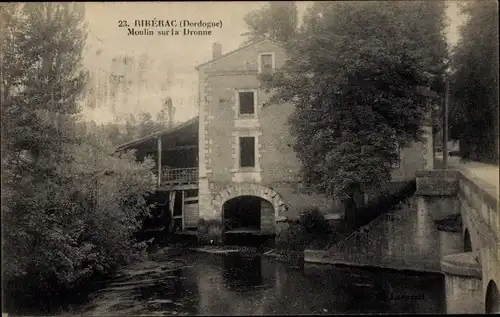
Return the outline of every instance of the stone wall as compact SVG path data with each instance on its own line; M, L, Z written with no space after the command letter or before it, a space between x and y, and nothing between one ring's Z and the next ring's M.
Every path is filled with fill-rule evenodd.
M498 285L500 281L500 222L498 202L498 194L495 195L496 189L489 185L482 182L466 171L461 171L459 175L459 188L460 210L462 215L463 227L463 234L468 231L471 239L473 252L478 259L482 269L482 290L483 300L486 296L487 288L488 284L492 281ZM480 312L484 314L485 308L484 306Z
M446 274L445 282L446 286L446 310L447 314L474 314L483 311L484 301L482 295L482 282L481 278L465 276Z
M415 179L415 175L417 171L426 170L424 169L432 168L432 152L428 150L428 145L431 140L430 138L425 142L418 142L412 143L406 148L400 150L400 162L398 167L394 168L391 174L392 180L395 182L401 182L410 180Z
M422 196L455 196L458 191L458 171L434 170L430 170L426 171L416 171L417 187L416 194Z
M263 233L267 233L271 234L275 233L275 218L274 209L273 205L269 202L265 200L261 200L261 211L260 220L261 230Z
M423 171L417 173L417 194L426 198L422 200L436 217L443 217L449 214L460 213L462 222L462 243L464 248L465 232L468 231L473 251L446 255L441 262L441 267L446 279L447 313L485 313L485 301L488 284L492 281L496 283L500 280L500 226L498 206L498 198L492 195L495 190L465 170L460 169L455 171L444 170L438 171Z

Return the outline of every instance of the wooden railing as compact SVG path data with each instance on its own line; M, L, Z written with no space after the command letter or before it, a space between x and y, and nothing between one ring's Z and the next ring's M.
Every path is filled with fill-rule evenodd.
M192 168L163 168L161 178L161 185L187 185L198 184L198 170L197 166Z

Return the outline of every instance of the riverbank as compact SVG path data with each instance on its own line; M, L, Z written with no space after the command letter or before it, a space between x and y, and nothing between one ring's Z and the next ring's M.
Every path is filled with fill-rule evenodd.
M201 246L194 248L190 248L189 250L200 253L210 254L217 255L230 255L255 256L261 256L281 262L289 264L295 267L303 267L304 257L303 251L282 250L266 248L265 249L253 247L239 246L213 246L209 245L207 246Z
M320 272L306 272L249 249L239 252L219 253L213 247L175 252L171 247L154 251L154 258L132 265L117 272L115 276L104 282L101 288L90 295L86 304L76 307L63 315L85 315L114 316L147 315L152 316L167 315L174 316L201 315L277 315L304 314L311 315L366 313L439 313L443 311L442 288L442 278L438 276L423 276L394 272L381 272L377 273L357 268L327 268Z
M234 254L238 253L239 254L256 255L262 253L263 251L255 247L239 246L234 246L230 245L226 246L218 246L207 245L203 246L200 246L192 248L189 248L189 250L201 253L213 254L222 255Z

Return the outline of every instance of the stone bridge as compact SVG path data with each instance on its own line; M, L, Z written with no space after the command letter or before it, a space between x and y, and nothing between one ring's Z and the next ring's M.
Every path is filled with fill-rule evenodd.
M441 271L445 274L446 292L446 305L447 313L500 313L500 299L499 295L500 279L500 226L498 180L499 174L498 167L477 163L461 164L451 161L449 170L440 170L422 171L417 174L417 195L427 207L430 213L443 217L447 214L457 214L461 220L461 250L455 253L444 255L441 259Z
M461 164L453 159L449 160L450 170L428 170L416 172L417 192L409 205L380 216L339 243L325 250L305 250L304 259L306 266L312 269L320 265L343 265L373 267L444 274L446 287L446 313L487 313L500 312L500 298L498 292L500 284L500 225L498 191L498 167L475 163Z

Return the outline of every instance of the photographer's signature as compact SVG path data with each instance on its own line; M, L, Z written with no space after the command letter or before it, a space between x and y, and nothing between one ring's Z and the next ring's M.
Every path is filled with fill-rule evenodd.
M425 300L425 296L424 293L416 294L396 294L392 293L394 294L388 294L387 300L392 304L398 301L420 301Z

